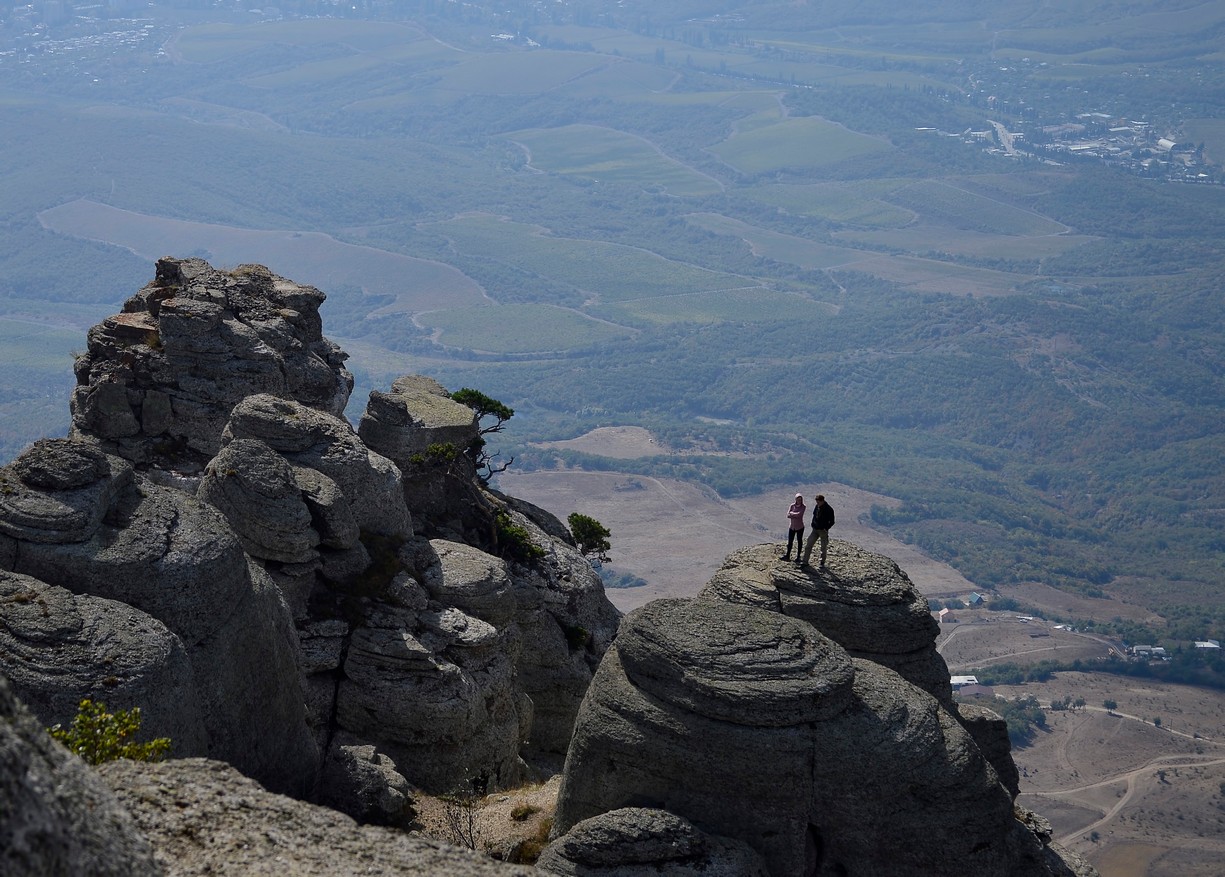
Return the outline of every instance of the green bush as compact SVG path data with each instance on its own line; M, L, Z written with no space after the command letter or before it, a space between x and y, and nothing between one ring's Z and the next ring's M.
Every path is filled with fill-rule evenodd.
M494 517L498 545L503 556L522 561L529 561L543 557L545 553L544 549L532 542L530 535L524 527L514 524L508 512L504 510L497 510Z
M158 738L145 742L138 742L133 739L139 730L141 722L140 708L108 712L104 703L85 699L80 702L79 711L68 730L57 724L48 729L51 736L90 764L95 765L119 759L152 762L160 761L169 751L171 744L170 738Z
M607 553L611 546L609 539L611 532L597 520L589 516L576 512L570 514L567 519L572 534L580 550L585 555L594 553L601 562L608 561Z

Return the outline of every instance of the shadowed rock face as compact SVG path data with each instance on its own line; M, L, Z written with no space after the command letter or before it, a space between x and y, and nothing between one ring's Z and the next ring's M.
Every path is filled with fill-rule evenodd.
M90 330L87 352L76 360L77 387L72 396L73 435L92 436L112 452L132 461L195 470L219 450L221 433L234 405L251 394L268 393L340 416L352 389L352 377L342 364L347 356L323 336L318 309L325 297L317 288L295 284L258 265L241 266L230 273L216 270L201 259L159 259L155 279L125 302L123 311Z
M37 443L0 472L0 486L9 485L8 504L0 503L0 559L9 570L31 578L6 580L38 603L39 613L22 612L20 602L3 606L0 617L12 635L3 645L6 659L22 667L13 677L21 697L37 707L45 723L67 723L76 712L71 696L141 698L149 734L172 737L182 754L207 754L228 760L275 789L303 793L310 787L318 759L298 689L297 642L283 600L264 572L251 564L220 512L192 497L134 475L126 463L79 442L63 439ZM69 468L76 473L61 489L34 486L48 480L29 476L65 459L91 462ZM129 656L107 653L139 637ZM67 663L49 664L54 653Z
M104 782L80 760L50 738L41 725L16 698L7 680L0 674L0 872L11 877L41 877L45 875L96 875L100 877L160 877L163 873L147 840Z
M626 616L583 701L568 754L555 825L563 845L578 824L623 807L656 807L685 818L706 833L741 839L761 855L771 875L962 875L976 877L1092 873L1092 869L1073 871L1048 838L1015 818L1011 793L952 706L901 674L904 669L926 684L936 663L933 622L915 589L893 563L842 543L834 543L827 571L801 570L777 558L776 546L754 546L734 553L697 600L655 600Z

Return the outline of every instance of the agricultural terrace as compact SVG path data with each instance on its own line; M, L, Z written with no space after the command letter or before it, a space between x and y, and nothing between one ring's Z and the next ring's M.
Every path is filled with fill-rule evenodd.
M666 156L653 144L641 137L612 129L588 125L571 125L558 128L523 130L507 136L528 151L531 166L540 170L561 174L580 175L603 181L631 184L645 188L663 190L677 196L701 196L715 194L722 190L721 183Z
M556 237L537 227L503 220L487 215L473 215L424 227L447 237L459 253L497 262L599 296L605 303L643 298L744 287L756 283L743 277L704 269L666 259L646 250L598 241ZM488 291L497 298L497 290Z

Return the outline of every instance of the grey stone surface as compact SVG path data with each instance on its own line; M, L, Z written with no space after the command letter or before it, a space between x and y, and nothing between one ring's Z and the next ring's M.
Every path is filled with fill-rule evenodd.
M387 393L373 391L359 425L359 433L369 446L398 462L425 452L431 444L451 443L461 451L478 437L476 414L472 409L451 399L446 389L435 380L421 375L409 375L396 379Z
M465 451L480 439L476 414L472 409L451 399L445 388L432 379L414 374L396 379L388 393L373 391L357 429L362 440L374 451L392 460L403 474L402 488L406 503L412 509L420 532L429 537L467 543L486 550L493 550L496 538L493 521L494 505L477 480L475 463Z
M563 835L584 820L629 806L660 808L687 819L704 832L738 839L760 853L772 875L853 875L1001 877L1063 874L1061 853L1045 837L1014 817L1011 794L974 738L939 700L882 664L853 656L809 623L757 605L719 599L711 588L698 600L656 600L626 616L583 701L568 754L554 829ZM735 595L768 593L763 577L770 569L740 560L721 570L718 593ZM856 629L867 629L879 612L882 637L898 625L898 602L872 590L847 598L864 602ZM734 585L735 569L749 568L747 587Z
M232 530L217 510L191 496L138 477L113 500L96 532L85 542L57 543L19 541L12 560L15 571L70 591L118 601L156 620L178 639L190 662L192 686L177 693L186 705L198 704L210 756L223 758L275 788L303 792L311 786L318 763L318 751L308 729L301 690L296 637L286 605L266 573L249 562ZM167 690L157 700L172 699L177 694Z
M235 403L254 393L271 393L340 416L352 387L352 377L344 367L345 354L323 336L318 309L325 295L313 287L298 285L257 265L243 265L231 271L219 271L200 259L159 259L154 280L126 301L122 311L90 330L87 350L75 364L78 385L72 397L73 434L90 437L126 459L173 468L200 466L220 449L221 432Z
M164 874L150 844L108 786L79 759L49 737L43 727L18 700L4 675L0 675L0 872L7 877L48 877L52 875L90 875L94 877L159 877Z
M408 782L397 770L394 762L373 745L361 742L345 734L340 734L331 742L321 775L318 802L348 815L360 823L409 828L415 819L414 803Z
M62 439L37 441L9 465L0 470L0 533L25 541L54 544L86 541L95 533L118 494L131 484L132 467L116 457L106 455L90 444Z
M312 528L312 515L303 498L292 468L282 457L261 441L249 439L237 439L227 444L207 466L196 496L220 510L241 541L245 551L253 557L285 563L309 563L318 559L319 534Z
M141 708L142 737L170 737L175 756L200 755L208 752L203 720L195 691L190 662L180 640L156 619L123 603L74 593L23 575L0 571L0 671L7 675L17 695L45 726L70 725L83 698L104 702L111 709Z
M447 793L461 787L468 777L483 776L493 788L513 785L525 776L526 767L519 754L530 718L530 701L521 696L505 635L491 625L454 608L416 611L388 603L370 605L363 622L352 631L337 696L336 719L339 726L361 739L376 741L411 782L433 793Z
M687 820L666 811L641 808L622 808L582 821L548 847L537 862L538 872L566 877L646 877L664 874L674 877L770 877L762 858L744 842L707 835Z
M800 567L777 557L777 546L769 544L752 545L731 553L700 595L714 599L774 609L784 614L807 621L854 656L867 658L892 669L952 708L952 690L947 666L934 647L938 628L926 601L894 561L838 539L831 540L826 568Z
M101 767L101 775L149 839L166 877L211 877L222 874L250 877L514 877L531 877L533 869L498 863L478 854L390 828L358 824L342 813L268 792L227 765L199 758L149 765L132 762L114 762Z
M402 493L400 472L393 461L367 446L340 416L316 410L297 401L263 394L245 398L235 406L224 432L224 440L256 439L265 443L298 469L313 470L330 480L340 492L356 527L363 532L405 538L413 534L413 524ZM325 484L304 482L302 486L311 501L321 504L329 501ZM342 523L333 519L328 526L338 527Z

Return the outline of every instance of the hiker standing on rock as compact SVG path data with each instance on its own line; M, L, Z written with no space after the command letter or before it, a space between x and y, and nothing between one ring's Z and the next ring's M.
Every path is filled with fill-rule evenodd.
M802 559L797 557L797 565L804 566L808 565L814 545L819 537L821 543L820 568L825 569L829 537L829 529L835 525L835 515L831 505L825 502L825 495L818 494L815 498L815 503L812 519L812 528L806 544Z
M782 556L784 560L790 560L793 541L795 544L797 562L799 559L803 545L804 517L806 510L801 494L797 493L788 511L789 527L786 553Z

